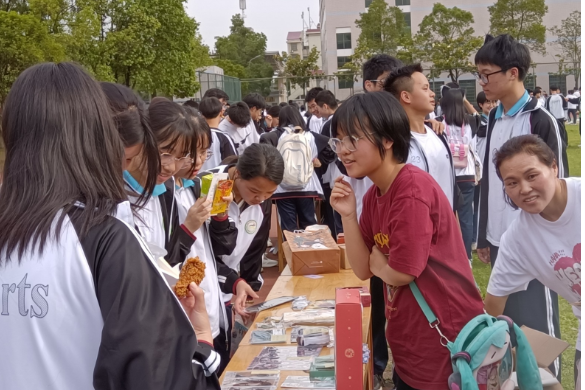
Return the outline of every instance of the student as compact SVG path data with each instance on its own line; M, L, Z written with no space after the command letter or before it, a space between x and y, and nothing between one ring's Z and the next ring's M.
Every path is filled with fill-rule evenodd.
M160 165L160 158L156 141L149 124L147 112L145 104L141 98L129 88L123 85L107 82L101 82L100 86L106 97L113 115L114 121L119 133L124 146L124 152L125 156L123 167L125 169L132 163L133 159L140 154L145 157L142 161L146 166L147 176L145 182L144 190L137 201L138 206L148 202L155 185Z
M306 123L307 125L307 129L315 133L320 134L323 125L323 121L320 116L317 104L315 103L315 99L318 94L325 89L319 87L315 87L310 90L307 94L305 99L308 109L308 114L310 114Z
M560 295L573 305L573 311L580 321L581 312L581 178L559 178L556 157L552 150L537 135L523 135L509 139L495 154L496 171L503 184L507 196L506 200L513 208L521 210L518 216L511 224L501 238L497 260L490 277L485 302L486 311L492 315L497 316L503 314L509 294L526 290L529 283L535 279ZM580 389L580 379L578 373L581 355L580 334L581 325L577 341L575 359L575 373L576 389Z
M135 227L150 247L159 251L163 248L167 253L165 258L171 266L181 263L186 260L187 254L194 241L193 233L200 227L194 209L183 224L179 224L173 193L166 191L164 183L168 180L186 164L191 162L191 156L196 155L196 143L194 131L182 106L165 98L154 98L149 107L149 117L152 129L158 144L161 164L159 168L156 184L149 200L137 212L138 216L135 220ZM135 158L124 173L124 177L128 190L133 191L138 194L142 193L148 172L144 163L144 155L139 158ZM130 200L135 204L137 196L132 196Z
M568 145L568 136L565 125L567 116L567 100L562 94L560 90L557 86L551 86L550 91L551 95L547 98L545 108L558 120L558 127L563 143L564 150ZM567 160L563 154L563 166L568 170L568 158Z
M313 171L312 176L303 188L295 191L287 190L281 186L276 190L272 198L276 203L280 219L280 224L283 230L293 231L300 229L304 229L308 226L317 224L314 203L315 199L324 199L323 190L318 178L317 172ZM281 127L275 135L279 137L276 141L276 147L281 138L286 135L282 127L291 127L298 131L301 131L311 148L311 161L315 168L325 166L334 161L335 156L328 144L329 139L321 134L316 134L311 131L307 131L303 120L298 110L290 106L282 108L279 119Z
M429 305L438 317L442 334L452 341L468 321L483 312L483 302L474 281L452 207L436 182L430 175L411 164L407 164L411 135L409 119L401 105L391 94L383 91L352 96L334 114L332 125L335 149L351 177L369 177L374 183L363 199L363 209L359 222L356 216L356 198L351 186L341 178L337 179L331 195L331 205L342 217L348 258L356 276L365 281L375 274L386 283L386 312L388 323L386 333L395 365L393 382L397 390L408 389L442 390L446 388L449 375L453 372L449 351L440 342L440 335L431 327L408 286L410 282L415 281Z
M270 122L268 128L267 127L267 132L269 132L279 127L279 114L281 109L282 108L278 105L270 107L267 111L267 113L270 118Z
M263 284L263 280L260 274L263 255L266 251L270 228L270 215L272 204L269 200L282 180L284 169L284 163L282 157L276 148L263 144L252 144L238 157L234 156L229 164L211 169L211 173L228 173L230 179L234 181L233 193L234 201L229 205L228 217L236 223L238 234L236 247L230 255L216 256L216 260L239 272L241 278L249 284L254 291L259 291ZM223 294L225 304L231 302L232 294Z
M257 93L253 93L246 95L243 100L248 106L250 111L251 121L251 126L253 126L259 135L265 132L264 125L262 120L264 111L266 107L266 103L264 97Z
M122 175L124 151L107 102L99 84L78 66L70 63L43 63L25 70L14 83L5 103L2 118L2 134L6 152L3 184L0 188L0 221L5 228L0 229L0 266L6 299L2 300L0 328L0 388L7 390L38 388L65 389L113 388L152 389L221 389L215 372L220 360L210 345L212 341L202 290L192 283L188 298L179 301L160 274L150 253L131 226L116 217L121 207L129 207Z
M226 111L229 107L230 107L229 102L230 99L228 94L222 90L217 88L209 88L205 93L202 99L214 97L218 99L223 105L223 109L221 115L222 119L223 118Z
M215 256L230 255L235 248L238 232L233 221L228 219L227 213L210 217L210 207L203 207L204 200L200 197L201 187L200 179L196 176L202 169L212 137L212 133L204 118L198 117L195 111L186 110L192 120L193 127L197 136L197 154L192 164L188 164L175 175L174 180L165 182L168 191L174 191L177 203L179 222L184 222L190 209L194 206L202 226L193 233L196 238L190 250L188 257L197 257L206 264L205 275L199 286L204 290L206 307L209 316L215 350L221 355L222 362L218 371L218 376L222 373L230 360L229 337L231 325L228 320L221 292L236 295L234 306L235 310L241 315L246 315L245 304L248 296L258 297L248 284L240 278L237 272L222 263L216 263ZM203 101L214 99L219 102L216 98L208 98ZM227 201L232 202L231 196Z
M183 103L183 106L191 107L197 111L199 111L199 103L193 99L189 99Z
M485 161L485 154L486 138L488 117L491 110L497 106L497 101L487 99L484 91L482 91L477 94L476 100L481 112L480 116L481 120L477 133L475 136L476 151L480 162ZM476 251L477 245L478 226L479 218L479 206L481 182L481 179L475 187L473 206L474 204L473 237L472 249Z
M556 120L548 111L537 106L536 98L530 99L525 89L523 81L530 67L531 62L529 49L505 33L495 38L488 35L483 46L474 57L478 70L476 74L488 100L500 100L498 107L490 112L486 140L486 153L483 167L477 250L479 259L486 264L496 264L501 237L514 219L518 217L519 212L506 203L493 159L496 151L511 138L527 134L538 134L555 153L556 161L563 161L560 157L566 154ZM527 291L513 294L508 300L504 313L520 326L524 325L555 337L560 337L558 302L557 295L535 280L529 284ZM559 163L559 177L565 177L565 167ZM551 369L556 376L559 372L559 365L557 361Z
M365 91L368 92L382 91L384 88L384 83L393 70L403 67L405 65L399 60L385 54L380 54L374 56L364 63L362 70L363 76L363 86Z
M537 100L537 105L540 107L544 107L546 103L546 97L545 99L542 93L542 89L540 87L536 87L534 91L534 96Z
M576 124L577 109L577 105L571 102L571 100L576 98L575 93L574 95L575 90L570 90L568 91L567 100L567 106L568 112L569 124Z
M226 112L226 116L219 125L218 129L229 136L233 140L236 151L238 155L241 155L248 146L254 143L258 143L260 136L257 131L253 122L248 105L244 102L238 102L231 106Z
M425 116L434 109L435 95L431 88L420 64L415 64L403 67L393 72L387 80L384 89L396 97L408 115L411 126L412 140L410 146L409 158L407 162L414 165L427 172L434 178L442 189L453 209L456 207L458 194L456 187L455 173L450 149L445 136L436 134L432 129L425 125Z
M231 156L236 155L235 146L232 139L223 132L219 130L219 125L222 119L221 117L223 106L220 100L214 97L202 99L199 109L201 114L207 123L211 130L211 134L210 147L206 149L208 153L201 169L204 170L213 168L220 165L223 160Z
M457 202L456 207L464 244L470 264L472 263L472 244L474 240L473 231L473 201L477 178L475 173L481 171L481 164L476 152L476 145L473 137L472 124L477 130L481 120L480 115L470 115L466 114L464 91L460 89L450 88L442 91L441 105L443 109L443 119L446 126L445 133L455 167L456 183L461 195L461 200Z

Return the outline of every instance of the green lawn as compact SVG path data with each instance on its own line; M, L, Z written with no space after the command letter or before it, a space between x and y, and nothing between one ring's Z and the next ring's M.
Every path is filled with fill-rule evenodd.
M578 322L573 313L570 305L564 298L559 298L561 333L562 339L568 342L571 346L563 353L562 360L562 379L566 389L572 388L573 384L573 369L576 339L578 331ZM568 125L567 127L569 138L569 143L567 151L568 155L570 176L580 176L581 172L581 149L579 146L581 142L577 125ZM483 294L485 294L490 274L490 266L480 262L474 253L473 269L476 280Z

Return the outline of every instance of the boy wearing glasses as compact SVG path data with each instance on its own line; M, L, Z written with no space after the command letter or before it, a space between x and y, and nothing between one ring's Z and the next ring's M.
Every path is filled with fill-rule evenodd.
M374 184L362 198L363 205L362 216L358 217L356 190L342 177L336 179L331 198L331 205L342 217L348 258L356 276L363 280L376 276L384 282L384 294L385 314L388 321L386 336L391 349L395 365L393 381L396 390L443 390L447 388L449 375L453 372L448 348L444 347L445 339L453 340L467 322L477 315L483 313L483 303L476 287L458 226L450 205L433 177L411 164L407 164L412 136L408 117L397 100L385 91L352 96L333 115L331 145L351 177L368 177ZM438 329L431 328L408 285L414 280L439 321Z
M488 100L499 100L500 104L489 113L483 169L480 205L477 252L481 262L494 265L497 260L500 239L507 228L519 213L506 202L501 182L497 175L493 160L495 151L511 138L527 134L537 134L552 149L559 164L559 177L567 177L567 168L564 164L566 153L556 119L547 111L538 105L538 98L531 98L522 83L531 65L530 53L527 47L505 33L495 38L488 34L483 45L474 58L478 71L476 75ZM535 279L525 291L510 295L504 313L520 326L524 325L558 338L560 337L558 305L558 296ZM549 369L556 375L561 371L557 360Z

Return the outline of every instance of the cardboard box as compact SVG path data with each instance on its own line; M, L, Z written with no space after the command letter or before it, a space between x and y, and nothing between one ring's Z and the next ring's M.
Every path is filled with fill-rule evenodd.
M288 264L293 275L306 275L315 274L338 273L340 265L340 250L335 241L325 230L319 230L318 231L310 232L295 233L287 231L283 232L287 240L283 245L283 250Z
M356 289L336 289L335 326L335 356L336 390L354 390L363 388L363 355L362 328L362 305L359 291Z
M564 351L569 347L569 344L565 341L550 336L546 334L524 326L521 327L534 353L537 363L540 368L546 368ZM564 390L561 384L557 383L556 385L544 386L544 390ZM572 378L563 378L568 383L572 383Z
M346 252L346 248L345 244L338 244L338 246L340 250L340 268L343 269L350 269L352 268L347 257Z

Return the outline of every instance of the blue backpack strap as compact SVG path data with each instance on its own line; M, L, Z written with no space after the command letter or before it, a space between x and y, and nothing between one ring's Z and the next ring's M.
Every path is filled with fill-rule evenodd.
M440 322L432 310L429 306L417 285L414 280L408 284L419 306L423 312L429 323L429 327L436 329L439 334L441 338L441 345L448 347L452 344L447 337L443 335L439 327Z

